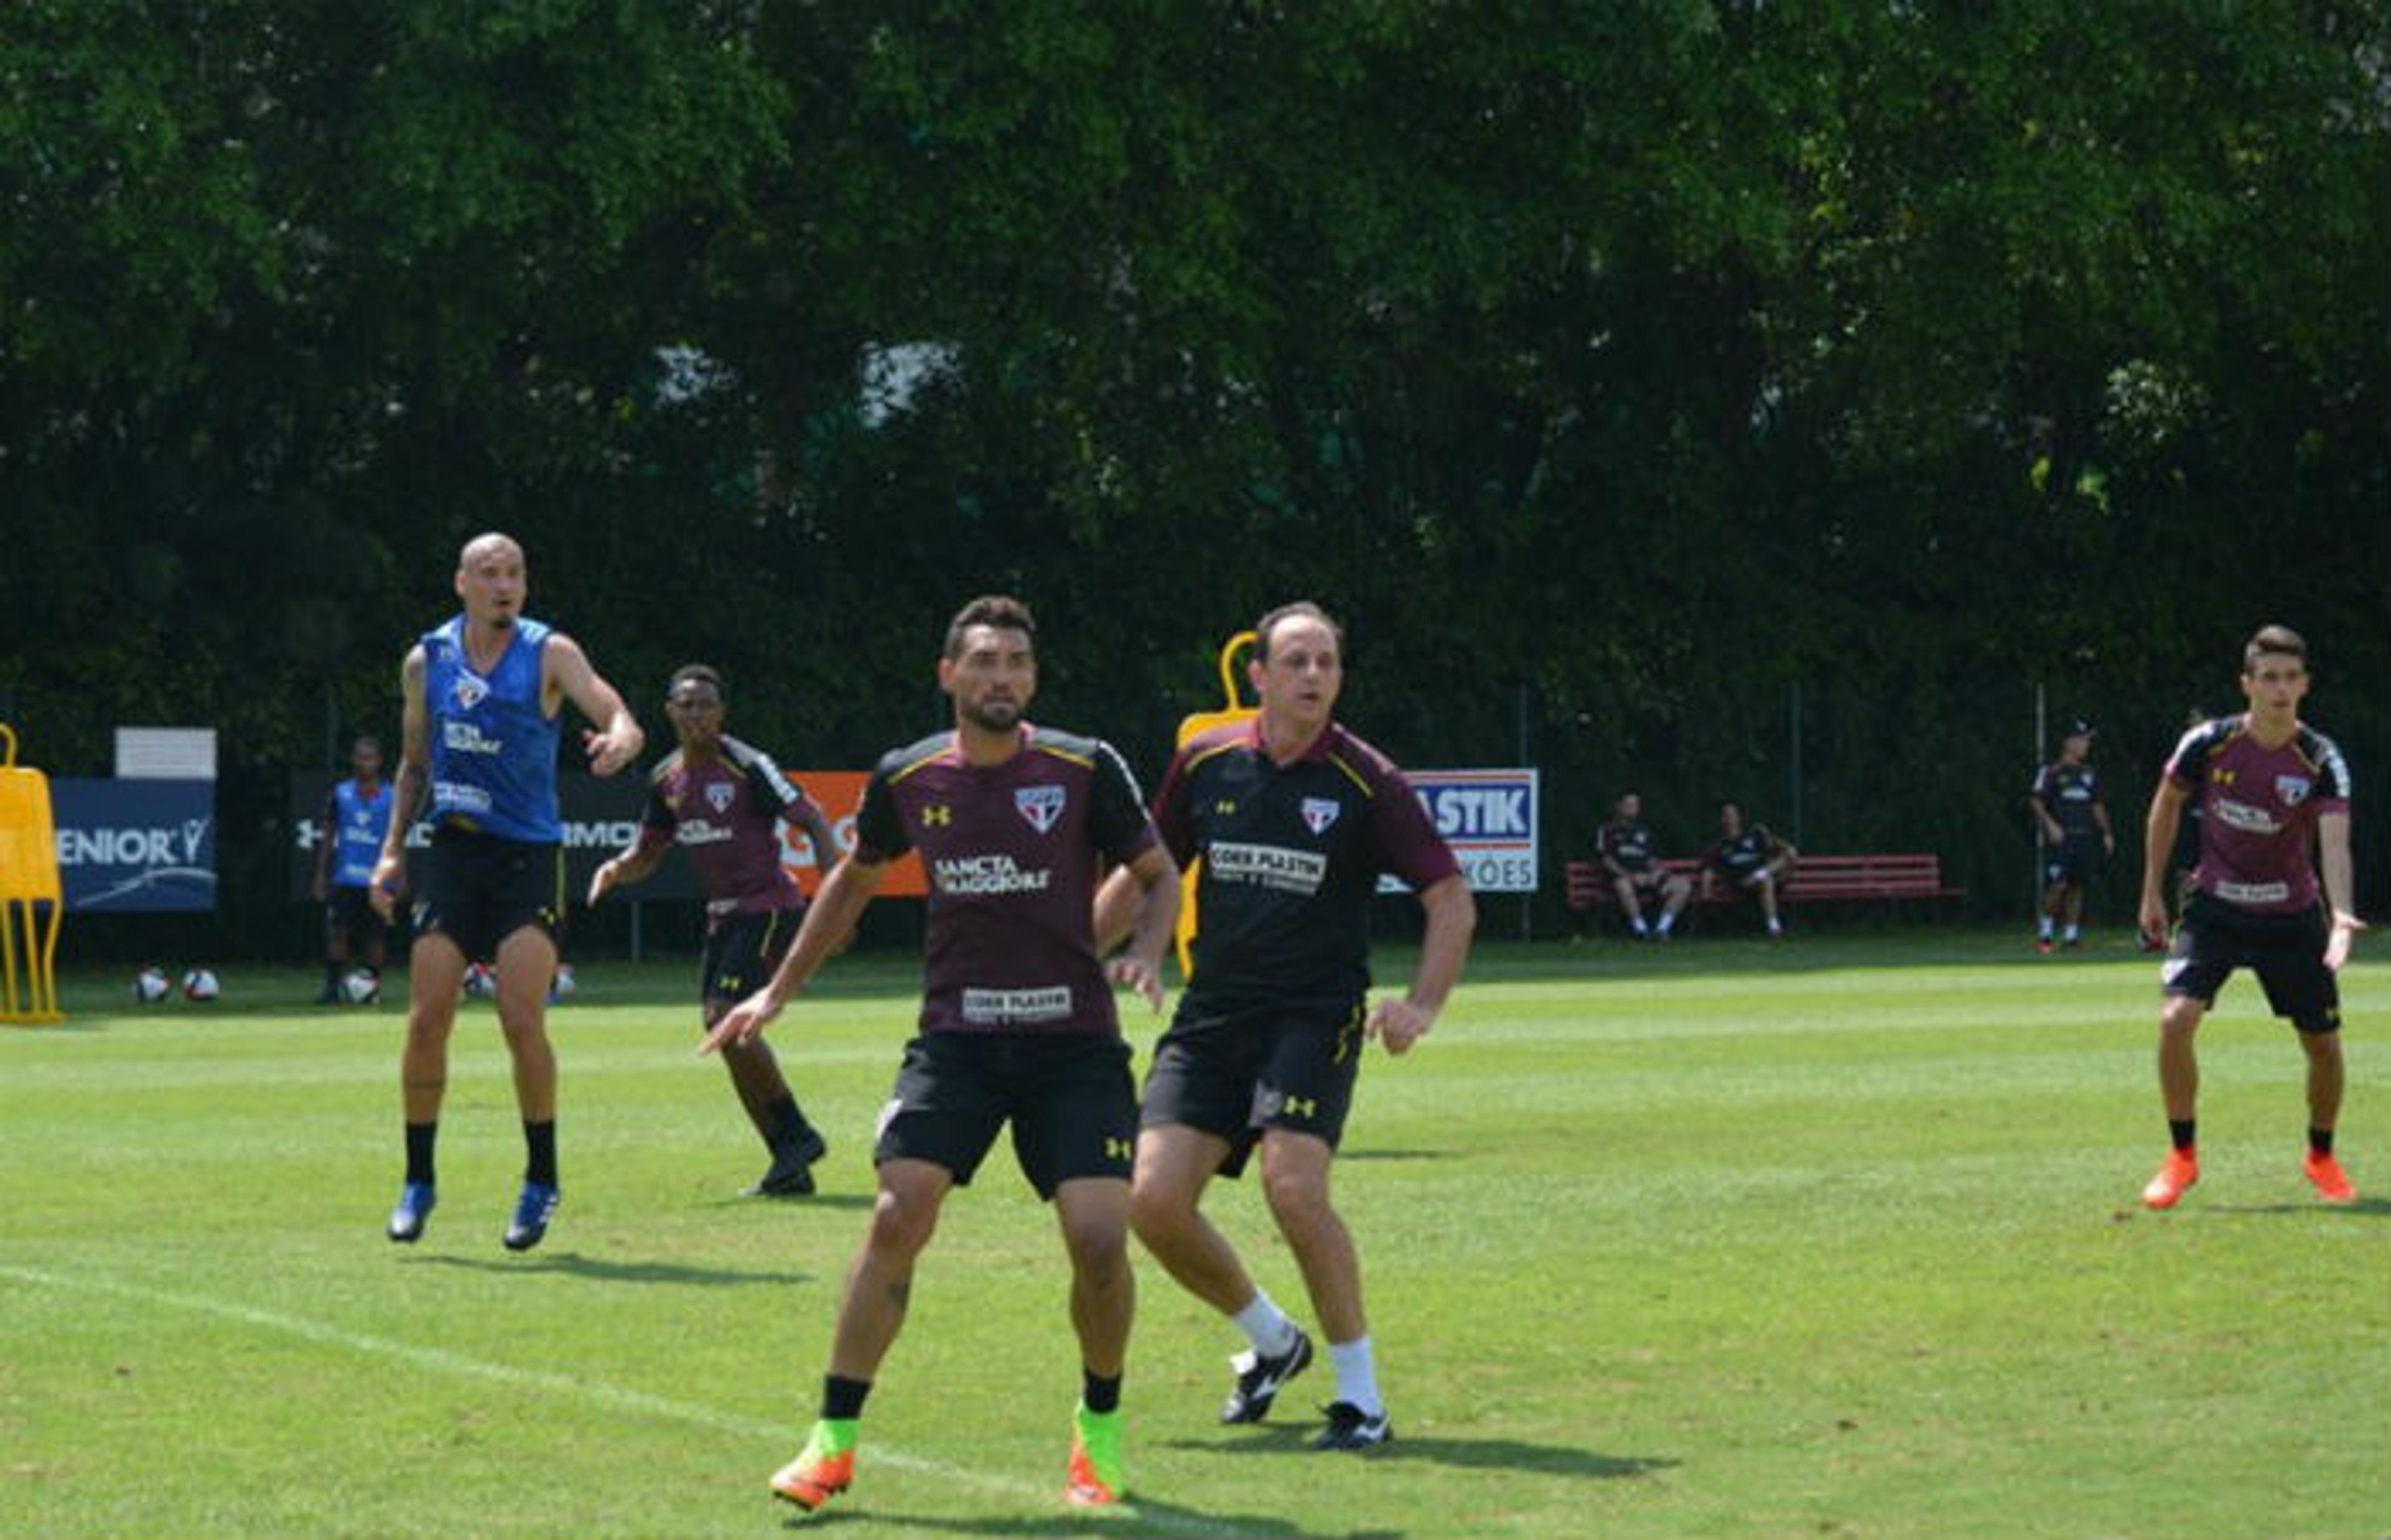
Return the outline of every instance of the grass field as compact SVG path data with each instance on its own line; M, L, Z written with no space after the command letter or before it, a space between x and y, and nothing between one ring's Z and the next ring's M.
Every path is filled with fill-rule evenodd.
M1371 1059L1340 1174L1340 1198L1363 1246L1398 1443L1369 1459L1303 1451L1325 1364L1257 1430L1214 1425L1234 1339L1145 1260L1129 1392L1134 1509L1088 1517L1057 1498L1076 1377L1056 1237L1002 1151L950 1208L871 1408L857 1488L808 1526L844 1535L2379 1537L2391 1530L2391 1022L2379 941L2344 979L2352 1074L2341 1147L2365 1199L2352 1210L2318 1206L2299 1174L2301 1055L2242 979L2204 1032L2203 1186L2166 1216L2134 1201L2164 1143L2152 1068L2154 969L2118 944L2069 959L2034 958L2015 935L1917 929L1797 941L1484 947L1439 1032L1406 1061ZM564 1206L544 1249L516 1258L497 1243L522 1159L502 1052L485 1006L461 1021L442 1146L442 1207L420 1247L379 1237L398 1178L397 1008L317 1011L301 973L227 970L223 1004L133 1008L118 976L70 980L67 1026L0 1030L0 1536L760 1535L787 1521L762 1484L808 1424L841 1277L869 1207L868 1135L911 1013L910 961L845 958L773 1033L834 1146L818 1199L773 1204L732 1197L762 1163L717 1067L695 1059L687 967L583 965L581 995L552 1017L563 1069ZM1247 1183L1212 1204L1279 1299L1302 1293Z

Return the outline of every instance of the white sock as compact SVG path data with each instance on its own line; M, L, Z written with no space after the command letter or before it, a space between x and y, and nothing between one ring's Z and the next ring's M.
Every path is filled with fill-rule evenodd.
M1337 1384L1336 1399L1356 1406L1367 1416L1381 1416L1385 1409L1376 1379L1371 1340L1366 1335L1349 1342L1329 1344L1327 1351L1335 1370Z
M2080 930L2078 925L2071 923L2065 927L2063 939L2070 942L2080 940Z
M2054 921L2047 916L2040 919L2038 927L2038 932L2041 939L2048 940L2052 938L2054 930Z
M1781 923L1777 918L1769 918L1766 923L1767 931L1773 935L1781 934L1783 930Z
M1672 930L1676 917L1673 914L1664 914L1658 926L1659 934L1667 935Z
M1258 1288L1252 1302L1231 1317L1233 1323L1243 1332L1257 1354L1265 1357L1275 1357L1292 1349L1298 1331L1296 1325L1265 1292Z
M1647 923L1639 917L1632 921L1634 933L1640 937L1648 933Z

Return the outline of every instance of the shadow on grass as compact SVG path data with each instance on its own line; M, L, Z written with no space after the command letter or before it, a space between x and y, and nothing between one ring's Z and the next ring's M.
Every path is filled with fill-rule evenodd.
M1374 1462L1438 1464L1464 1469L1499 1469L1544 1475L1603 1480L1633 1479L1676 1467L1682 1462L1671 1457L1612 1455L1573 1446L1528 1443L1515 1440L1401 1436L1357 1457ZM1299 1455L1313 1461L1324 1457L1309 1446L1313 1429L1270 1426L1227 1444L1199 1440L1174 1441L1166 1446L1250 1456Z
M2241 1216L2281 1216L2284 1215L2380 1218L2391 1214L2391 1199L2372 1197L2344 1204L2327 1204L2313 1200L2266 1204L2235 1205L2212 1203L2205 1206L2205 1212Z
M812 1516L792 1515L782 1527L790 1533L819 1532L851 1524L855 1534L930 1532L1062 1540L1101 1536L1122 1540L1134 1536L1183 1537L1186 1540L1226 1540L1230 1537L1259 1537L1262 1540L1402 1540L1403 1531L1381 1529L1311 1530L1280 1515L1208 1511L1134 1495L1119 1506L1102 1509L1043 1515L1018 1514L967 1518L911 1515L857 1508L833 1508Z
M799 1272L745 1270L695 1266L673 1262L588 1257L574 1251L558 1251L520 1260L438 1254L415 1254L399 1259L404 1264L449 1267L487 1273L549 1273L604 1282L704 1287L741 1287L756 1285L808 1284L818 1281L814 1275Z
M876 1200L875 1190L865 1190L858 1192L837 1192L772 1197L743 1194L732 1194L719 1199L704 1200L695 1206L709 1209L757 1208L769 1212L785 1208L792 1211L812 1208L866 1212L872 1208Z

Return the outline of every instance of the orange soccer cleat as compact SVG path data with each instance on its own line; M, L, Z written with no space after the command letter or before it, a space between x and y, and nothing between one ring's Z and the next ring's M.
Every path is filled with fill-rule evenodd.
M847 1422L843 1429L825 1420L817 1422L806 1445L796 1457L773 1474L769 1483L775 1495L810 1513L847 1488L853 1476L855 1424Z
M2171 1209L2199 1179L2199 1168L2196 1154L2192 1149L2173 1149L2142 1191L2142 1200L2147 1207L2156 1210Z
M2347 1204L2356 1202L2358 1193L2335 1157L2331 1153L2310 1150L2304 1159L2304 1172L2322 1200L2333 1204Z

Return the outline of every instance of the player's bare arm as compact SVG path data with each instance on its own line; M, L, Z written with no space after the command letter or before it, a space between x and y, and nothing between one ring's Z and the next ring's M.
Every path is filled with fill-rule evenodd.
M593 871L586 900L587 905L595 906L605 893L617 885L640 883L661 867L670 849L669 844L640 842L601 864Z
M1133 884L1136 904L1128 949L1107 965L1107 975L1115 986L1134 991L1145 998L1151 1007L1159 1010L1162 1002L1161 960L1173 937L1181 899L1178 867L1166 850L1157 843L1108 877L1105 892L1118 879L1126 894ZM1101 890L1096 908L1100 917L1105 907Z
M407 834L429 789L430 725L425 695L426 657L420 644L409 650L402 665L402 730L398 763L393 776L391 815L368 889L368 903L386 923L393 918L397 897L406 888L405 851Z
M2143 938L2153 944L2165 942L2167 932L2166 888L2168 867L2188 792L2164 774L2153 795L2147 819L2145 838L2145 857L2137 923Z
M1465 878L1456 872L1435 882L1419 895L1426 918L1418 961L1411 987L1403 996L1382 998L1365 1023L1365 1035L1381 1041L1390 1054L1402 1054L1429 1031L1459 977L1474 933L1476 916L1475 899Z
M637 759L644 745L644 733L618 691L597 673L581 648L569 635L552 634L542 652L543 695L552 712L559 698L569 699L596 727L583 733L583 743L592 775L612 776Z
M825 961L842 948L858 919L873 896L885 872L885 864L862 862L851 856L840 861L825 879L813 904L808 909L789 951L767 983L730 1008L708 1033L697 1051L702 1055L752 1041L804 986Z
M2327 967L2338 972L2346 962L2357 932L2366 928L2354 909L2348 814L2321 814L2317 824L2320 873L2330 911L2330 933L2324 956Z

